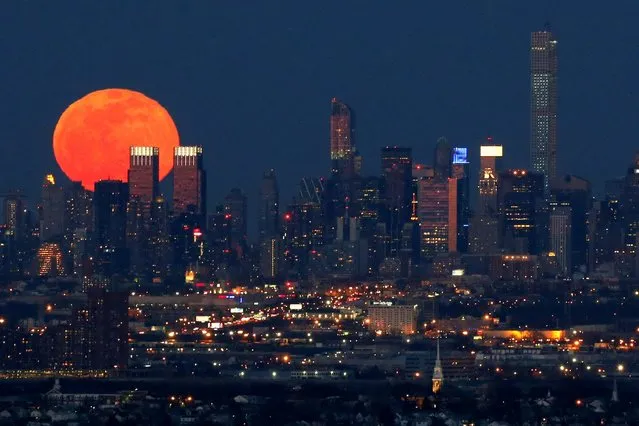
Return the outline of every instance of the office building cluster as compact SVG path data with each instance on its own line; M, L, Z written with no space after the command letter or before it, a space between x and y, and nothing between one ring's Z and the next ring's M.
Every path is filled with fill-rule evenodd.
M636 273L635 249L639 207L635 208L637 181L634 164L627 177L609 184L605 200L593 201L590 183L579 177L557 174L557 42L549 30L532 33L530 50L531 123L529 168L506 169L501 162L513 147L488 137L479 149L479 170L469 162L478 153L440 137L430 160L424 163L414 158L410 146L381 147L378 173L365 176L357 143L353 108L336 98L332 98L329 120L330 169L327 177L303 177L291 203L281 206L277 172L268 169L262 176L257 204L258 235L253 241L248 238L247 196L236 187L213 210L207 208L202 146L181 146L174 148L172 203L159 191L159 155L158 147L131 146L128 182L109 180L96 182L92 193L75 182L63 189L51 174L45 176L36 214L26 209L25 198L18 192L4 194L4 226L0 270L5 277L34 276L46 277L69 276L78 278L123 276L143 285L169 282L204 287L217 282L249 283L325 279L424 277L462 270L466 273L487 273L501 279L534 279L543 275L570 277L598 270L631 275Z

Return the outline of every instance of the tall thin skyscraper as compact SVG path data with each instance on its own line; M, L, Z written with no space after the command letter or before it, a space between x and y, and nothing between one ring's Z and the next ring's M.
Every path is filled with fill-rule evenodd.
M396 257L399 250L401 231L405 223L410 221L412 206L412 148L388 146L381 149L381 173L383 181L383 187L382 196L384 201L383 220L386 224L387 233L390 237L390 246L387 251L388 257Z
M151 221L152 203L159 194L159 151L158 147L142 146L131 146L130 151L130 166L128 172L129 198L127 209L127 245L129 250L131 271L138 276L143 276L151 271L149 263L151 258L149 246L151 239Z
M354 171L353 154L354 143L353 138L353 123L351 110L347 105L334 97L331 102L330 131L330 152L332 172L333 174L343 178L351 178Z
M530 71L531 79L531 138L530 142L531 162L531 170L544 175L545 192L548 196L551 182L556 178L557 149L557 42L548 28L542 31L532 32L531 37Z
M572 272L572 243L571 239L572 229L571 219L572 215L572 210L569 202L558 202L554 201L550 203L550 249L554 252L559 267L563 276L570 276Z
M190 206L194 209L195 213L204 217L206 214L206 176L203 166L203 151L201 146L179 146L174 149L174 160L173 177L174 181L173 196L173 211L177 215L187 212Z
M259 201L259 220L258 224L259 238L260 242L269 237L273 237L277 235L279 231L279 189L274 169L264 172L260 186Z
M468 251L469 239L469 233L471 212L470 199L470 165L468 159L468 148L462 147L455 147L453 150L452 173L452 177L457 180L457 207L458 211L457 214L458 218L457 223L457 250L461 253L465 253Z

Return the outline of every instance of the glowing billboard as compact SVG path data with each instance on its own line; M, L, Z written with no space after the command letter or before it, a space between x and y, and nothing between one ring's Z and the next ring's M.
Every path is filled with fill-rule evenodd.
M503 155L503 146L499 145L485 146L485 145L480 147L480 156L483 157L502 157Z
M453 158L452 163L455 164L468 164L468 148L462 147L457 147L453 148Z

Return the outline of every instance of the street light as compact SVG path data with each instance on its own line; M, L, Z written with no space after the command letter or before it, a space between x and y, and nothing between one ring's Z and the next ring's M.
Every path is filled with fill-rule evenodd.
M624 366L622 364L618 364L617 367L617 371L620 373L624 371Z

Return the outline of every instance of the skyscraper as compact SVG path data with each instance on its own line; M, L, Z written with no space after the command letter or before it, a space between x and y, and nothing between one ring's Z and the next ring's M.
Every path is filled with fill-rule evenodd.
M126 272L128 265L128 256L126 250L126 228L127 218L128 184L118 180L105 180L96 182L94 196L94 217L95 223L94 230L95 234L97 270L105 276L109 276L118 273Z
M275 237L279 232L279 189L274 169L264 172L260 186L259 197L259 215L258 222L259 240L260 242L268 237Z
M131 146L130 151L130 164L128 172L128 182L129 198L127 208L127 245L130 256L130 267L132 272L138 276L143 276L150 272L150 253L149 246L151 237L150 233L151 221L151 205L159 193L159 149L155 147L143 146Z
M348 105L333 97L331 104L330 129L330 151L332 174L347 179L353 176L354 169L353 159L354 155L353 127L352 112Z
M230 229L231 242L234 247L242 246L246 242L247 230L247 197L240 188L233 188L224 199L224 209L225 213L229 214L231 219L231 231Z
M552 185L552 200L561 203L568 203L571 213L571 230L570 247L572 251L570 264L574 271L588 264L588 232L589 212L591 212L593 205L592 191L590 182L577 176L571 175L566 175L556 179ZM593 216L593 225L597 222Z
M22 196L18 191L15 191L10 193L4 198L3 207L4 216L3 217L7 232L16 239L21 239L24 229L24 204Z
M571 236L572 232L571 227L572 210L569 202L562 202L552 201L550 204L550 250L554 253L563 276L570 276L572 272L572 266L571 262L572 258Z
M159 150L157 147L141 146L132 146L130 149L130 164L128 172L129 195L131 199L136 199L149 208L152 201L157 197L159 190Z
M497 201L498 177L499 177L500 161L503 154L503 147L500 145L494 145L491 137L488 137L486 145L481 145L480 150L479 195L478 206L470 224L470 232L469 251L473 253L480 254L493 253L497 251L499 246L499 235Z
M65 201L64 192L61 186L56 185L55 178L51 173L45 176L42 188L42 196L40 214L40 238L42 242L46 242L59 239L63 236L64 230Z
M468 159L468 148L455 147L453 150L452 173L452 177L457 179L457 214L458 218L457 223L457 250L461 253L465 253L468 251L469 239L470 216L471 212L470 201L470 165Z
M204 218L206 215L206 176L203 166L203 151L201 146L179 146L174 149L173 188L173 209L175 214L178 215L189 211L188 207L192 206L196 214L200 215Z
M442 179L425 177L419 180L418 201L417 214L419 218L422 257L432 257L438 254L457 251L457 182L455 178Z
M62 248L65 259L65 267L76 275L80 274L83 263L83 257L86 253L87 248L86 243L88 234L93 229L93 195L91 191L87 190L83 187L81 182L73 182L65 190L65 223L64 238Z
M451 177L452 169L453 150L450 144L445 137L440 137L437 141L434 154L434 168L436 177L440 179L446 179Z
M398 253L400 244L400 234L405 223L409 222L411 216L412 204L412 148L389 146L381 148L381 153L382 197L384 205L381 219L386 223L386 231L390 238L390 246L387 251L387 257L396 257Z
M109 291L103 288L94 288L87 291L87 306L75 308L72 323L72 328L74 337L73 348L76 360L76 367L83 369L105 370L120 369L125 369L129 358L128 349L128 291Z
M503 156L503 147L499 145L482 145L480 148L480 165L479 188L479 199L478 214L483 215L495 214L497 211L497 195L499 172L499 161ZM492 144L492 138L488 138L487 142Z
M546 196L549 192L550 184L556 178L557 147L557 42L548 28L542 31L532 32L531 37L530 72L531 78L531 137L530 141L531 163L531 169L535 172L543 174Z
M501 247L508 253L536 254L540 253L546 242L547 236L544 218L544 179L542 174L515 169L499 173L498 206L500 218L500 233Z

